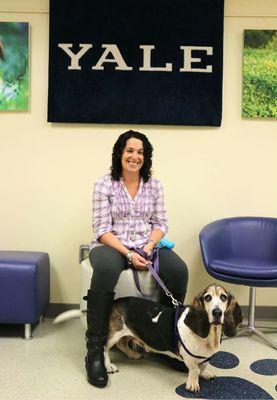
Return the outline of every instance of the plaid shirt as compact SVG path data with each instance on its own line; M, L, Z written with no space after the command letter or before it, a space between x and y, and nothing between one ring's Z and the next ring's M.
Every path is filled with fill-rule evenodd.
M128 248L142 246L149 238L153 229L158 229L166 233L168 229L166 212L164 202L163 190L161 182L151 176L146 184L141 178L138 192L134 199L132 198L124 184L122 178L118 181L112 180L110 173L99 179L94 185L93 202L93 226L95 237L90 244L90 248L102 245L97 239L107 232L111 232L120 240L122 244Z

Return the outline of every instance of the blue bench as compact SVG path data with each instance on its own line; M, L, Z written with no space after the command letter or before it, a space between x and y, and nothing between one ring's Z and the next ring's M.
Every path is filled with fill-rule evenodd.
M25 339L31 339L31 325L37 323L45 311L49 303L50 291L50 269L49 254L42 252L18 251L0 251L0 324L25 324Z

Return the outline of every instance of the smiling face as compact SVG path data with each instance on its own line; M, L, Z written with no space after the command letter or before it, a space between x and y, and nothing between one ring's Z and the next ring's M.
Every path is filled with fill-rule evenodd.
M228 294L222 286L218 285L213 285L208 287L205 291L203 295L203 305L207 313L209 322L210 324L219 325L224 323L224 313L226 312L228 305Z
M135 138L131 138L127 140L126 145L123 151L121 160L122 166L122 171L123 175L127 173L135 173L139 174L139 172L144 162L144 153L143 144L141 140Z

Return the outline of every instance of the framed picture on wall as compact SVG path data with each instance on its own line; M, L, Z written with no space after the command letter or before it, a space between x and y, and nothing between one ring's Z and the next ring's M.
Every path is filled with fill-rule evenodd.
M244 30L244 37L243 64L243 84L242 107L242 116L248 118L277 118L277 87L276 83L277 71L277 30Z
M25 22L0 22L0 110L29 110L29 23Z

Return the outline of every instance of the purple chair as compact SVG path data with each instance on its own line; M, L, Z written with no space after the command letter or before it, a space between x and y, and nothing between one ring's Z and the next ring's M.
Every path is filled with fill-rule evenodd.
M236 217L234 218L227 218L212 222L203 228L200 233L200 243L204 265L208 273L216 279L227 282L240 285L245 285L250 287L248 318L248 323L246 328L239 332L239 334L249 333L250 334L255 334L277 350L277 343L267 336L255 326L255 313L256 287L277 287L277 218L253 217ZM262 327L268 330L277 328Z
M49 303L50 281L50 271L49 254L41 252L5 251L0 251L0 323L13 324L25 324L25 339L31 339L31 324L36 324L46 309Z

